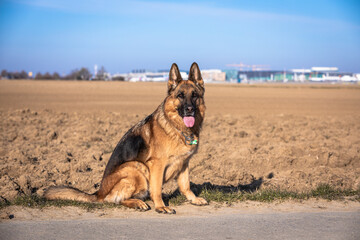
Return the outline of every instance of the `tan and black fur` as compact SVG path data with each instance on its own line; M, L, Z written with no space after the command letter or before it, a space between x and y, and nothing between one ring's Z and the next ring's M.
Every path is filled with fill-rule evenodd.
M205 113L204 92L204 85L198 65L194 62L190 68L188 80L184 82L177 66L174 62L169 72L168 89L167 96L157 109L150 115L131 128L122 138L114 150L106 167L100 188L95 194L88 194L74 188L66 187L52 187L47 190L44 195L47 199L65 199L92 202L115 202L131 208L136 208L142 210L148 210L149 206L141 200L150 192L150 196L155 205L155 211L162 213L176 213L173 209L165 205L162 199L162 184L172 179L177 179L180 192L194 205L206 205L207 201L202 198L196 197L190 189L189 172L189 161L198 148L199 136ZM187 127L184 119L189 116L196 121L192 127Z

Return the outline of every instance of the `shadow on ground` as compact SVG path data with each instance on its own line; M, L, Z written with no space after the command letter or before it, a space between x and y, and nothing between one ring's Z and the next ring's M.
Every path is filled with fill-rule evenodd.
M240 184L236 186L230 185L219 185L213 184L209 182L206 182L202 184L196 184L191 182L190 185L191 190L193 191L196 196L200 195L200 193L204 190L216 190L221 192L224 193L245 192L249 193L254 192L260 188L260 187L263 183L263 177L258 178L260 179L255 179L249 184ZM173 198L175 198L181 194L179 190L179 188L172 193L170 194L165 194L163 195L163 199L166 205L168 205L169 200Z

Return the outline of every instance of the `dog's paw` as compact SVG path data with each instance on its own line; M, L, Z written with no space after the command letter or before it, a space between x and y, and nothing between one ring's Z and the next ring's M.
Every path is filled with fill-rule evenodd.
M121 204L130 208L133 208L140 211L146 211L150 209L150 206L141 200L139 199L128 199L123 201L122 200Z
M142 211L146 211L151 209L149 205L146 203L142 201L137 199L138 201L135 207L136 210Z
M176 214L176 211L173 209L169 207L163 206L165 207L161 207L155 208L156 212L160 213L169 214Z
M190 201L191 204L199 206L206 205L208 205L208 203L205 199L200 197L196 197L196 198Z

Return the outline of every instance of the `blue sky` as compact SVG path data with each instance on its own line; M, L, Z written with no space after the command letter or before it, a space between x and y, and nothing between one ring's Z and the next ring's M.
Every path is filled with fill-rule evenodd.
M187 70L193 61L197 61L201 68L214 68L227 69L226 64L237 63L269 65L272 70L280 70L296 68L309 68L313 66L336 66L341 71L360 72L360 1L332 0L272 1L215 1L163 1L159 1L55 0L51 1L41 0L0 0L0 69L12 71L55 72L65 74L76 68L86 67L93 71L94 64L102 65L111 73L128 72L134 69L144 68L153 70L169 68L174 61L183 69Z

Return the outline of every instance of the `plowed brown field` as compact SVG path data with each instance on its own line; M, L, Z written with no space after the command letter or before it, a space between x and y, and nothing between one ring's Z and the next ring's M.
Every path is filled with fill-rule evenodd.
M196 184L208 182L215 185L287 189L297 191L304 191L312 189L323 182L336 187L356 189L360 187L360 85L230 85L207 84L205 97L207 108L206 117L201 136L199 153L190 161L191 171L191 181ZM70 185L88 192L94 192L98 189L105 166L112 151L121 137L130 127L153 111L161 103L166 93L166 83L89 82L43 81L8 81L2 80L0 87L0 195L10 200L22 192L42 194L44 188L53 185ZM171 183L166 185L164 191L172 191L175 186Z

